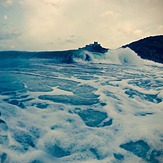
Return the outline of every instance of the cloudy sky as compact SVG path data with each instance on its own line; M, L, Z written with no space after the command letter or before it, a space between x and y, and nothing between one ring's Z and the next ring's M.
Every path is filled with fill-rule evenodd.
M100 42L105 47L112 48L116 48L132 41L152 35L158 35L163 34L163 0L0 0L0 50L12 49L17 50L55 50L72 49L84 46L86 44L96 41Z

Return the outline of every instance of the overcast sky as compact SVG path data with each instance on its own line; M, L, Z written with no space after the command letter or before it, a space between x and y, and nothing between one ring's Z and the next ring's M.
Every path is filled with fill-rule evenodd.
M152 35L158 35L163 34L163 0L0 0L0 50L12 49L15 50L55 50L72 49L84 46L86 44L97 41L105 47L112 48L117 48L127 43Z

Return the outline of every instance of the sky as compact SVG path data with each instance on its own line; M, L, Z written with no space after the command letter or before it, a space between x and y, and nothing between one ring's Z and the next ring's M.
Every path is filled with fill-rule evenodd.
M163 0L0 0L0 50L24 50L31 51L54 50L60 50L75 49L86 45L95 41L98 41L102 46L113 49L148 36L159 35L163 35Z

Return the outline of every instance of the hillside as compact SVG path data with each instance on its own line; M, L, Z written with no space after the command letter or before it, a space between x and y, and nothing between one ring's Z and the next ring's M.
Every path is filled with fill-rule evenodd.
M136 41L126 45L122 46L123 48L128 47L137 53L141 58L155 61L156 62L163 63L163 35L158 35L160 36L152 36Z

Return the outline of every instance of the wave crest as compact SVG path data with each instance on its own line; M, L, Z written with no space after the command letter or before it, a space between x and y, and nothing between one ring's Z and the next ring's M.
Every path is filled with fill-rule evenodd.
M108 52L104 53L91 52L80 50L82 51L78 51L73 55L72 56L72 60L76 63L80 62L85 63L85 62L100 63L116 64L125 65L134 65L138 66L143 65L143 60L133 51L129 48L118 48L120 49L110 50Z
M140 58L135 52L128 48L118 48L120 49L110 50L106 53L92 52L85 50L82 49L65 51L55 51L47 52L49 51L41 52L26 52L10 51L0 52L0 59L32 59L36 58L45 59L49 59L53 61L55 63L89 63L87 62L96 63L105 63L112 64L131 65L136 65L138 66L143 65L143 59Z

